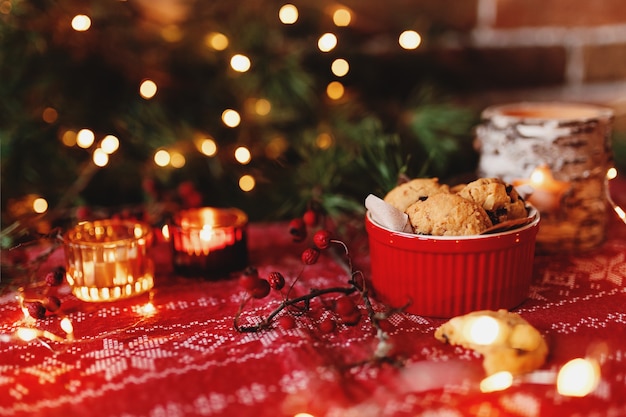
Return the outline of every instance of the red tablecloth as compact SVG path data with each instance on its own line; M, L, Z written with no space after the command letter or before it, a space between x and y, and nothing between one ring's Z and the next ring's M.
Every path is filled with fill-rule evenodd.
M293 416L305 412L315 416L488 416L626 416L626 226L614 217L606 244L588 254L537 256L530 298L515 311L541 331L551 350L546 364L539 370L516 379L510 388L495 393L481 394L478 383L485 377L480 356L472 351L440 343L432 334L445 321L401 313L392 317L391 339L404 365L360 363L371 357L377 341L366 317L355 326L340 325L334 332L324 333L316 325L329 312L315 301L310 314L300 319L296 329L273 329L258 333L239 333L233 329L233 319L243 293L236 280L206 281L173 276L166 246L156 247L157 281L151 298L156 311L150 315L141 310L150 300L148 295L113 303L84 303L65 292L62 309L74 325L76 339L73 343L21 341L14 336L23 316L12 292L0 298L0 416L180 417L185 416ZM300 253L304 246L293 244L282 224L252 224L249 228L250 261L263 276L276 269L290 279L301 270ZM596 390L584 398L562 396L557 392L554 379L557 371L570 359L592 356L600 362L601 380ZM323 287L345 283L346 271L330 257L323 256L318 263L306 269L299 288ZM249 303L246 314L267 315L280 301L278 294ZM368 262L366 239L348 241L357 265L367 274ZM61 335L58 316L50 316L39 322L38 327ZM44 268L62 263L62 251L57 251Z

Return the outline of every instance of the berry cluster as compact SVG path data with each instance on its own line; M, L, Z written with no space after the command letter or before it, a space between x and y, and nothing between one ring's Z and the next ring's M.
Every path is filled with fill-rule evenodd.
M364 309L375 330L381 346L376 351L387 352L389 323L387 319L400 310L386 308L385 311L375 311L370 299L369 292L362 273L353 269L348 249L343 241L333 238L332 233L325 229L318 229L311 238L311 245L303 250L300 257L303 267L302 271L286 288L286 279L280 272L272 271L265 277L261 277L255 267L248 267L239 277L239 284L246 292L247 296L243 300L233 322L235 329L241 332L254 332L274 328L291 329L297 326L297 318L305 313L314 320L320 333L325 334L335 331L338 325L355 326L362 318ZM316 263L324 251L328 250L333 246L342 248L349 273L348 285L325 288L314 288L304 295L291 297L291 290L300 279L305 268ZM280 292L283 301L268 316L257 321L255 325L246 326L238 324L244 308L249 300L267 297L272 290ZM317 223L317 218L311 214L289 221L288 231L295 243L306 241L308 229ZM310 310L311 300L319 298L324 309L320 311ZM360 298L351 297L352 293L360 293ZM358 307L359 298L365 308ZM326 296L330 294L335 294L334 299ZM381 359L376 353L377 360Z
M43 281L34 284L29 288L35 288L44 287L44 290L35 295L23 298L21 302L23 307L27 311L29 316L35 319L41 319L45 318L47 312L54 313L58 311L61 305L60 299L55 295L49 294L50 287L59 287L64 280L66 271L64 267L59 266L54 268L45 275ZM22 295L25 291L22 287Z

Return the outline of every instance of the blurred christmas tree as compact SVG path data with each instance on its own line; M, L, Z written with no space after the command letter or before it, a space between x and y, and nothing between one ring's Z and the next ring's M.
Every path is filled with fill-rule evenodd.
M439 92L441 83L429 73L426 61L414 49L403 50L397 42L401 27L387 33L370 33L353 24L360 17L346 7L315 1L282 8L280 3L178 0L98 2L27 0L2 2L0 36L0 136L2 147L2 227L34 217L33 203L38 197L47 227L78 217L83 207L111 212L143 208L155 223L174 208L187 205L236 206L247 212L252 220L283 217L300 213L312 203L331 215L359 211L367 193L382 194L394 185L399 175L448 177L473 169L476 157L471 147L471 127L476 123L475 112L455 106ZM394 53L372 53L377 46ZM401 64L390 58L403 56Z

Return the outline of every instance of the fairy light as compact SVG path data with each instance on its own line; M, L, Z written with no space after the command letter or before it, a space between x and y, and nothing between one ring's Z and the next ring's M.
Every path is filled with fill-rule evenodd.
M249 58L242 54L236 54L231 57L230 64L232 69L238 72L245 72L249 70L251 66L251 62Z
M169 225L163 225L161 229L161 231L163 238L165 241L169 241L170 237Z
M216 141L210 138L205 138L200 141L198 148L200 152L207 156L214 156L217 152L217 146Z
M346 75L349 71L349 64L347 60L340 58L336 59L335 59L331 65L331 70L334 75L338 77L342 77Z
M94 150L92 157L94 164L100 167L103 167L107 165L109 161L109 155L104 151L100 148Z
M235 158L239 163L244 165L249 163L251 160L251 154L248 148L247 148L243 146L236 148L236 149L234 153Z
M170 154L167 150L161 149L156 152L154 156L154 160L157 165L161 167L165 167L169 164L171 159Z
M241 117L237 111L230 109L226 109L222 114L222 120L225 125L232 128L236 127L240 124L241 120Z
M334 82L329 83L327 87L326 92L329 98L336 100L340 99L344 95L345 91L343 84L337 81L332 81Z
M16 332L16 336L22 340L26 342L29 342L35 339L40 335L40 331L36 329L28 328L18 328Z
M170 165L175 168L180 168L184 167L186 163L186 159L182 153L172 151L174 152L170 152Z
M146 79L141 82L139 89L139 93L141 97L147 100L153 98L156 94L158 89L157 84L153 81L149 79Z
M464 327L463 331L465 336L473 343L481 345L489 345L494 343L497 339L500 333L500 327L497 320L490 316L481 316L470 321L468 325Z
M332 19L334 24L339 27L345 27L350 25L352 18L352 13L347 8L340 7L334 11Z
M416 31L408 30L401 33L399 37L398 41L401 47L405 49L410 50L418 48L421 43L421 36Z
M337 38L334 34L330 33L325 33L319 38L318 43L318 47L320 51L324 52L328 52L332 50L336 47L338 42Z
M607 170L607 172L605 177L607 193L606 191L607 200L619 218L626 224L626 212L618 205L614 201L611 196L610 192L609 181L617 177L618 173L617 168L612 167Z
M43 110L42 115L42 119L47 123L51 124L55 122L57 120L58 116L58 112L54 108L50 107L47 107Z
M111 154L115 152L119 149L119 145L120 143L118 138L112 135L106 135L102 140L100 144L100 149L101 147L102 151L108 154Z
M48 208L48 203L45 199L40 197L41 198L36 198L33 202L33 211L36 213L41 214L46 212Z
M588 359L578 358L566 363L559 371L557 377L557 390L561 395L575 397L583 397L589 394L595 390L600 380L600 370L596 361Z
M156 308L152 302L151 301L140 307L139 308L139 313L144 316L146 317L150 317L156 314Z
M74 16L71 22L71 26L75 31L79 32L83 32L88 30L91 26L91 20L88 16L80 14L75 16Z
M279 19L283 24L288 25L294 24L298 20L299 12L296 6L292 4L284 4L279 10Z
M256 182L253 176L252 176L248 174L241 176L239 180L239 186L242 191L247 192L251 191L255 188Z
M480 388L481 392L486 393L505 390L510 387L513 383L513 375L509 372L505 371L501 371L491 375L483 379L480 383Z
M261 98L261 99L256 100L254 107L255 112L260 116L265 116L269 114L271 110L271 103L269 100Z
M315 143L318 148L324 150L328 149L332 146L334 142L333 138L329 133L323 132L316 137Z
M86 149L92 146L95 140L95 136L94 132L88 129L81 129L76 136L76 144L80 147Z
M70 147L77 145L77 132L76 132L72 130L65 130L61 136L61 141L65 146Z
M205 36L204 41L204 45L217 51L222 51L226 49L229 44L229 40L227 36L222 33L218 32L211 32Z

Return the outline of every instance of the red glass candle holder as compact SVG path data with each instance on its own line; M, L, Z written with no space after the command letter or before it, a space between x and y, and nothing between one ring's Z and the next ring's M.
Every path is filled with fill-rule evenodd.
M233 208L215 208L205 207L180 211L174 216L173 221L168 227L170 235L174 271L180 275L189 276L217 277L244 268L248 263L246 230L248 219L247 215L240 210Z

